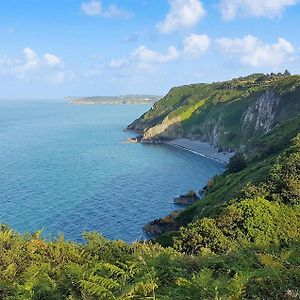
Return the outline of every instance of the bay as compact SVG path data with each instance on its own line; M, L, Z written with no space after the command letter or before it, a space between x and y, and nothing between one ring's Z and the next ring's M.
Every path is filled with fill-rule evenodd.
M151 220L161 217L178 208L173 203L173 198L192 189L197 191L206 184L209 178L223 171L224 166L219 163L171 146L163 145L130 144L122 142L134 134L122 130L150 107L145 105L101 105L81 106L71 105L63 101L7 101L1 100L0 108L0 221L21 232L32 232L43 228L43 234L50 238L63 234L67 240L82 241L81 234L85 231L97 231L111 239L121 239L129 242L146 237L142 229L143 225Z

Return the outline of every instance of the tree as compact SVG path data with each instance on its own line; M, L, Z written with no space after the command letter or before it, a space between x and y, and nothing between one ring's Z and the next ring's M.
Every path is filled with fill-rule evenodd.
M246 161L245 156L241 153L237 153L237 154L233 156L230 160L229 165L228 163L227 169L229 173L236 173L242 170L246 167Z

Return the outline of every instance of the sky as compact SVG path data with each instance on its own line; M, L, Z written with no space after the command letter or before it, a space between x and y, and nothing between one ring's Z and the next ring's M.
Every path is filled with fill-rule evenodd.
M164 95L171 87L187 84L225 80L258 72L283 72L287 69L294 74L300 74L300 0L133 0L0 0L0 99L21 98L38 98L57 99L69 96L83 96L133 94L151 94Z

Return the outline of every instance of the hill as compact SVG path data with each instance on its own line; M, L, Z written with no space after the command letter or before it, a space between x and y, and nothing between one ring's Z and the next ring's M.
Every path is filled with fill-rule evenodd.
M127 127L141 132L143 141L165 140L179 138L190 138L208 142L217 147L224 149L237 149L246 144L248 140L270 131L276 126L288 119L297 116L300 112L300 76L252 74L252 75L235 79L228 81L209 84L197 84L174 88L141 117Z

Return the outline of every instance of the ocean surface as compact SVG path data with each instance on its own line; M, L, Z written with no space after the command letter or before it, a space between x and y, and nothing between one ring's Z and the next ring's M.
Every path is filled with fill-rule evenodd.
M82 241L81 233L85 231L98 231L108 238L130 241L146 238L142 228L145 223L165 215L178 208L173 203L173 198L193 188L197 191L203 187L209 178L222 171L224 166L219 163L171 146L161 145L127 144L122 142L134 134L123 130L128 124L148 109L147 105L93 106L74 106L62 101L7 101L1 100L0 108L0 223L4 223L21 232L32 232L44 228L43 235L52 239L62 233L69 240Z

